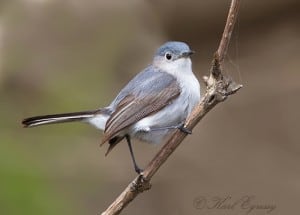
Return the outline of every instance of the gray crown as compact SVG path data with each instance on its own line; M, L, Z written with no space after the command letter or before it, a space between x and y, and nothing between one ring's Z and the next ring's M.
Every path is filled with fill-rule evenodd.
M180 55L185 52L191 52L191 50L187 44L183 42L173 41L169 41L171 42L167 42L160 47L157 51L155 55L156 56L163 56L168 52L172 53L170 54Z

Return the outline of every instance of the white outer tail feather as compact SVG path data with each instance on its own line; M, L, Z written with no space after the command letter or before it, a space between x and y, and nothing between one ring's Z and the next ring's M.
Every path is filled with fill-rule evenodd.
M47 118L36 120L35 120L31 122L25 127L33 127L47 124L51 124L67 122L78 121L83 121L84 119L92 117L94 115L87 115L81 116L83 115L79 116L60 117L52 118Z
M71 122L80 121L87 122L91 124L100 129L104 129L106 121L108 117L107 115L102 115L101 110L98 110L94 111L77 112L71 113L57 114L49 115L37 116L24 119L21 123L26 127L32 127L49 124L54 124L58 123Z

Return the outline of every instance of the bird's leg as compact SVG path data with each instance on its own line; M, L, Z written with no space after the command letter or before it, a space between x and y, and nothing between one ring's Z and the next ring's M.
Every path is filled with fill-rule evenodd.
M161 127L151 128L150 131L156 131L170 129L178 129L182 132L188 134L192 134L192 131L185 127L184 128L184 123L180 123L179 125L171 126Z
M184 123L181 123L177 128L182 132L188 134L192 134L192 130L189 129L184 126Z
M143 170L139 168L136 162L132 147L131 142L130 136L128 135L125 136L125 137L128 144L129 149L130 153L134 166L135 171L139 174L141 174L141 173Z

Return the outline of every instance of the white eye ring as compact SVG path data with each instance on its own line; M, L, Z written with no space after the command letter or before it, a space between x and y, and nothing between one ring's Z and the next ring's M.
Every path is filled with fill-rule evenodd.
M168 52L165 54L165 58L168 60L171 60L172 58L172 54Z

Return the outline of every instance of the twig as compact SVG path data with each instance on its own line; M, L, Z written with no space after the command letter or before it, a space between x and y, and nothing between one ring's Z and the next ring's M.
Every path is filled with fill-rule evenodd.
M189 116L186 122L185 127L192 130L196 125L214 106L223 101L229 96L237 92L242 86L237 84L231 79L229 77L225 77L222 73L222 64L224 60L237 16L239 7L240 0L232 0L223 34L218 49L213 58L209 77L203 77L206 85L206 92L201 101ZM170 138L155 156L145 169L142 175L137 176L101 215L111 215L120 214L123 209L140 193L151 188L150 180L158 170L160 167L175 150L180 144L186 136L187 134L177 130L173 134Z

